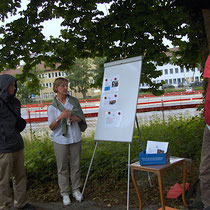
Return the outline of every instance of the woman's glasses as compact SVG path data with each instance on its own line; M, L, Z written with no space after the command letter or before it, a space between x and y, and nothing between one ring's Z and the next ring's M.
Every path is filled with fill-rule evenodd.
M59 87L65 88L66 86L68 89L68 83L67 85L61 84L63 85L59 85Z

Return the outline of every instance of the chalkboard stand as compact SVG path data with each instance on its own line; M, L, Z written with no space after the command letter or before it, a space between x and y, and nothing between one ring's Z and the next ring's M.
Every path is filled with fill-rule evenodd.
M93 161L97 147L98 143L98 141L96 141L94 150L91 160L89 167L88 172L86 176L86 177L83 188L82 193L83 196L84 192L86 186L90 171Z
M93 154L91 160L86 178L83 187L82 194L83 196L87 182L88 178L95 154L98 145L98 141L109 141L124 142L128 142L128 172L127 195L127 210L129 209L129 194L130 172L130 143L132 142L134 126L136 116L136 120L138 131L141 141L142 149L143 147L143 143L141 138L140 131L136 115L136 109L138 101L139 86L140 80L142 60L143 56L136 56L138 57L129 58L107 63L103 64L105 68L102 89L104 92L102 92L100 106L96 128L94 138L96 142ZM117 97L117 110L119 110L118 115L123 116L120 120L121 126L112 126L114 127L105 126L107 110L107 104L103 101L111 97L112 100L112 97ZM108 110L115 110L115 108L111 106L110 100ZM112 95L116 90L116 94L112 96ZM116 86L112 84L117 84ZM111 92L106 92L111 90Z
M129 142L128 149L128 176L127 191L127 210L129 209L129 191L130 175L130 144ZM96 141L96 142L93 154L91 160L88 171L86 177L82 191L82 197L84 193L84 192L87 182L91 168L95 154L98 144L98 141Z
M135 116L136 125L137 125L138 134L140 138L140 141L142 150L144 150L143 141L141 135L140 129L137 117L137 113ZM151 188L152 186L151 178L149 172L147 172L148 177L148 181Z
M142 150L144 150L143 141L141 135L140 129L137 117L137 115L135 115L135 119L137 127L139 138L140 136L140 141Z
M128 174L127 191L127 210L129 209L129 193L130 185L129 187L130 179L130 164L131 166L130 159L130 142L128 145ZM98 145L98 141L96 141L95 146L91 160L88 171L86 177L83 188L82 193L83 196L84 192L87 182L91 168L93 161L96 151ZM137 118L137 115L135 115L135 119L138 131L138 136L139 134L142 149L144 148L143 145L143 143L140 130ZM151 187L151 183L149 173L148 174L148 179Z

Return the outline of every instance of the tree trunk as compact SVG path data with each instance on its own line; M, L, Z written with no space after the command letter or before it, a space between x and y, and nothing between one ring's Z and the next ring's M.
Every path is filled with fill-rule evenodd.
M82 92L83 98L84 100L86 97L86 92L84 91Z
M208 9L203 9L202 11L204 22L206 34L208 44L208 48L209 52L207 53L210 53L210 10Z

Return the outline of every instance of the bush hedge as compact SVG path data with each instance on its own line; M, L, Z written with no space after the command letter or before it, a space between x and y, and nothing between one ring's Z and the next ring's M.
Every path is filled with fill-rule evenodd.
M174 117L169 119L166 123L158 119L155 120L148 125L141 125L140 130L144 148L146 147L147 140L162 141L169 142L170 155L194 159L199 165L203 132L205 123L202 117L197 116L192 118L179 118ZM104 178L108 178L114 182L127 179L128 148L128 143L108 142L99 142L97 148L88 180L103 180ZM56 164L52 142L49 136L34 136L32 141L25 139L25 165L28 179L32 180L36 179L40 182L57 181L57 177ZM91 138L83 138L82 143L81 172L81 176L85 178L89 167L90 161L94 151L95 143L92 136ZM142 152L141 141L136 128L133 135L133 140L131 144L131 162L138 161L138 155L141 150Z

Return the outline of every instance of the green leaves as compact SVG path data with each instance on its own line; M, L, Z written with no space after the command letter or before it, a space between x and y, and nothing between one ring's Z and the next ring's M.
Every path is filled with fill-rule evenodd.
M173 45L178 46L179 50L175 54L174 64L183 65L189 68L194 67L199 63L204 60L207 44L201 11L197 9L193 9L187 10L181 7L171 6L172 0L131 0L127 1L121 0L116 1L108 0L90 0L86 1L82 0L29 0L26 9L19 11L20 17L8 24L0 28L1 37L0 42L0 70L10 68L15 69L22 61L28 66L22 70L25 78L37 64L43 61L51 66L60 63L59 70L70 70L76 58L80 59L91 57L107 57L107 62L120 59L142 55L144 56L144 64L142 70L142 82L151 84L151 88L155 90L159 86L152 84L151 79L159 76L154 67L166 63L170 60L166 55L168 48L163 43L163 37L171 40ZM63 18L61 36L57 38L51 37L48 41L42 31L44 22L54 18ZM0 5L0 17L3 21L10 14L15 15L20 7L20 0L15 1L1 0ZM97 3L111 3L109 14L104 17L101 12L97 10ZM187 37L190 41L183 41L182 37Z
M20 6L21 0L14 0L16 1L10 0L1 0L0 3L0 10L1 8L0 17L1 21L3 21L4 23L5 18L8 18L8 14L11 15L16 15L17 13L17 9L21 7Z
M71 67L69 71L66 72L68 80L69 80L70 84L70 89L76 91L74 92L79 92L83 94L83 98L86 98L86 94L88 90L90 87L90 79L93 75L91 71L91 60L89 59L76 59L73 66Z

